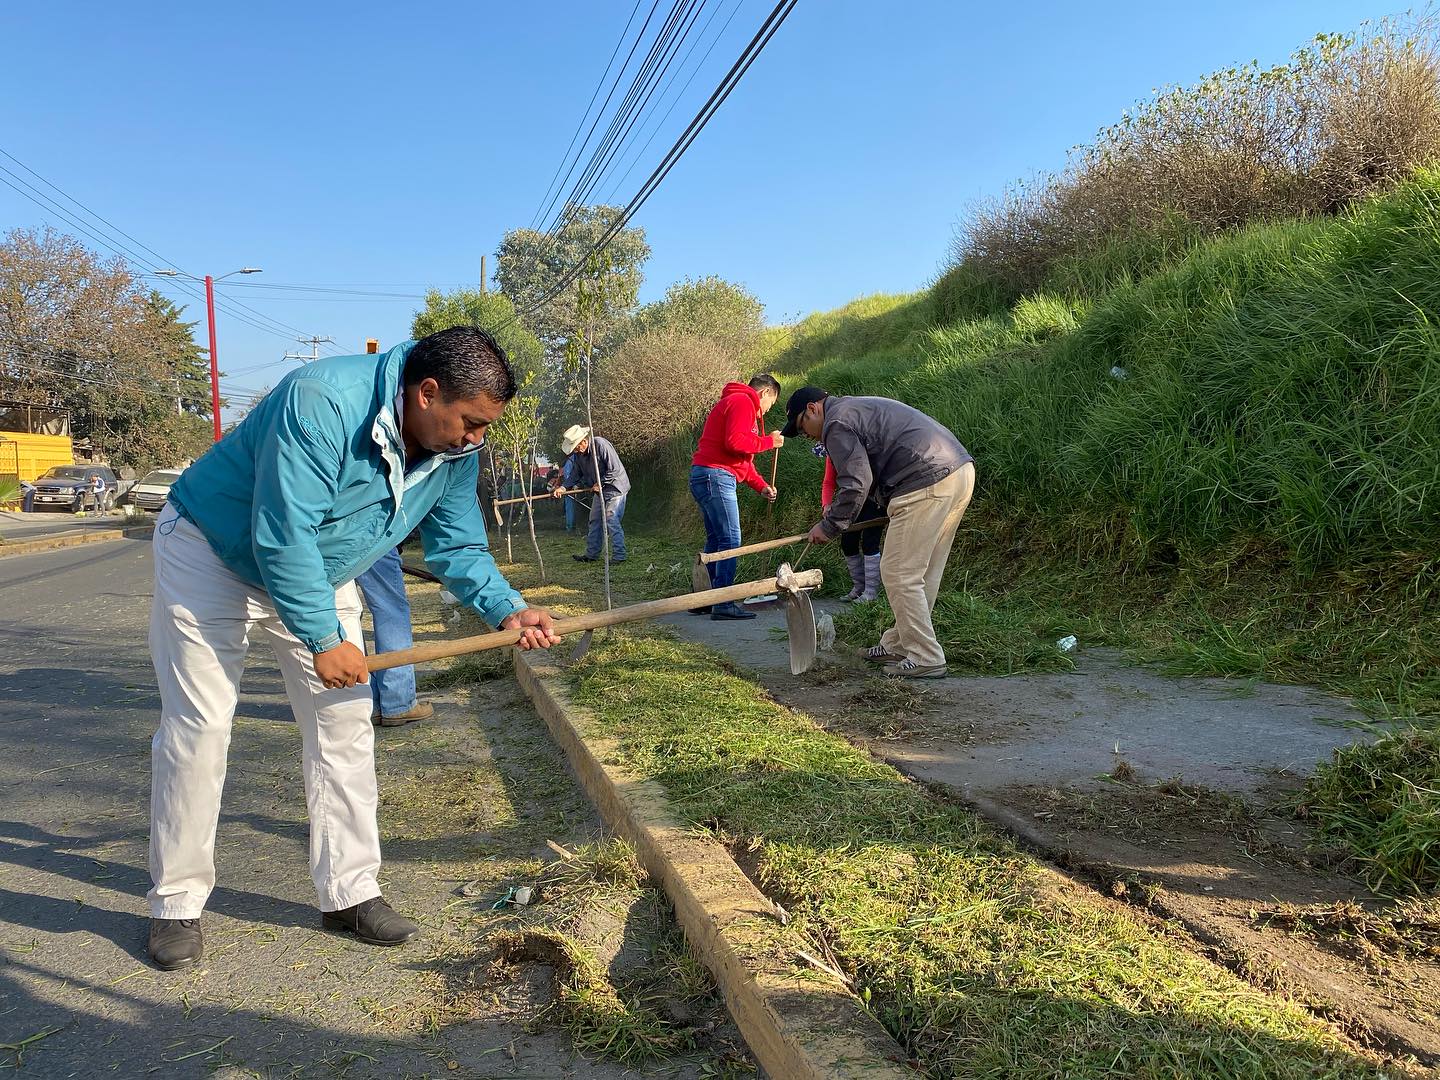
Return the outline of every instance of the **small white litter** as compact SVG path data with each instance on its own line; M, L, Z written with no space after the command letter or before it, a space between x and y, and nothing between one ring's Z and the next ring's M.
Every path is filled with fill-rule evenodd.
M1067 635L1056 642L1057 647L1063 652L1069 652L1076 648L1079 639L1072 635Z
M829 612L819 614L816 620L817 647L823 651L828 651L833 648L836 636L836 631L833 619Z

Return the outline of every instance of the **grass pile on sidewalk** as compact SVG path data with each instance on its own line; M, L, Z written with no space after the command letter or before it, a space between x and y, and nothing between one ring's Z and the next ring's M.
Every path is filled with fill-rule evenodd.
M655 637L616 634L570 673L576 696L620 743L625 766L661 782L684 817L755 853L762 887L792 911L795 929L826 942L878 1017L932 1077L1175 1077L1294 1078L1380 1076L1378 1069L1298 1008L1260 993L1114 906L1049 874L959 807L935 797L799 715L778 706L704 650Z

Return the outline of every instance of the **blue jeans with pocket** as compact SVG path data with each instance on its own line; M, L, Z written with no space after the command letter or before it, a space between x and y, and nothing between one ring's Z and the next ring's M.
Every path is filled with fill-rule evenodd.
M608 494L603 500L600 493L595 493L590 511L586 551L588 558L597 559L602 556L604 547L602 531L602 505L605 525L609 530L610 557L612 561L621 561L627 558L625 539L621 523L627 498L626 494Z
M690 471L690 491L700 508L706 529L705 553L720 551L740 546L741 536L737 495L737 481L733 474L722 468L695 465ZM706 565L713 588L721 588L733 584L738 560L729 559Z
M372 615L375 652L382 652L411 647L413 643L410 607L406 593L399 549L395 547L355 580ZM415 667L408 665L371 673L370 683L375 705L383 716L395 716L410 711L417 703Z

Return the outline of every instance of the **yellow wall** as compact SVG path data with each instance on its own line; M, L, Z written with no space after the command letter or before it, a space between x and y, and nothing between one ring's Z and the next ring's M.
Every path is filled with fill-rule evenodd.
M0 474L10 475L18 456L19 480L31 482L52 466L74 463L71 437L67 436L39 435L20 432L0 431Z

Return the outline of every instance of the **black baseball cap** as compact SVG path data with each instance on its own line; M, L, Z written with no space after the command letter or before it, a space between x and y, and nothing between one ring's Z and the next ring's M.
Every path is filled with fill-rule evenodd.
M798 419L809 404L823 400L829 396L827 392L815 386L805 386L793 392L786 403L787 424L780 430L783 437L790 438L799 434Z

